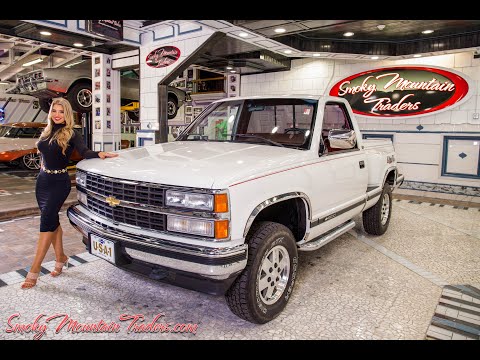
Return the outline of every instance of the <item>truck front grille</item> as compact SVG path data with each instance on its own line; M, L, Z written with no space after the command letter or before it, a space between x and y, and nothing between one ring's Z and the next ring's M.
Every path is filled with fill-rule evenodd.
M164 206L164 197L165 189L160 187L142 185L130 184L119 181L112 178L108 178L90 173L87 173L86 186L87 189L99 195L107 197L112 196L119 200L127 201L144 205L159 206Z
M88 195L87 205L88 209L94 213L103 216L116 222L137 226L143 229L148 230L148 229L152 230L165 231L166 215L143 210L130 208L119 206L113 207L109 206L106 202Z

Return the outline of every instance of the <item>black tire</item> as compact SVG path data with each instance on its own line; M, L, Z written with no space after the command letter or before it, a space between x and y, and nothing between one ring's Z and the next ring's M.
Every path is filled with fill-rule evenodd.
M173 96L168 95L167 105L167 109L168 119L172 119L176 117L178 110L178 104L177 99Z
M73 110L79 113L84 113L91 112L92 108L92 97L91 84L81 82L83 83L78 83L73 86L68 92L66 96L67 100L69 101L72 106Z
M225 295L226 301L231 311L241 318L253 323L263 324L270 321L280 314L285 307L292 294L296 276L298 262L297 247L293 234L286 226L272 222L258 222L252 226L248 238L248 258L246 267L227 291ZM275 253L274 252L288 254L283 263L274 263L268 272L279 275L275 278L268 279L271 275L261 271L261 266L269 264L266 259L267 255ZM260 278L266 279L267 288L259 289L259 282ZM266 299L265 289L273 288L272 298ZM283 282L279 281L283 276ZM270 300L271 304L266 303ZM276 284L271 286L268 284Z
M39 99L39 107L40 107L42 111L46 112L47 114L49 113L52 100L51 98L47 99Z
M139 110L135 110L137 111L128 111L128 117L133 121L137 122L139 119Z
M40 154L35 153L31 153L24 155L20 160L19 158L20 167L26 170L39 170L40 168Z
M387 183L385 183L380 198L374 206L363 212L362 216L363 224L365 231L370 234L375 235L381 235L385 233L389 225L390 220L391 216L392 200L392 193L390 185ZM388 207L388 214L386 214L386 219L384 219L385 212ZM386 197L388 197L388 206L386 203ZM382 219L385 221L382 224Z

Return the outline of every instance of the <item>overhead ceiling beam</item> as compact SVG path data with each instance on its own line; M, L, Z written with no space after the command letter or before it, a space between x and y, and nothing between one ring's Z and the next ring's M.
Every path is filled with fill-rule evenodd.
M19 72L23 70L22 65L24 63L28 61L26 60L33 60L28 57L42 48L40 47L34 47L19 58L7 67L0 72L0 80L5 81L9 80Z

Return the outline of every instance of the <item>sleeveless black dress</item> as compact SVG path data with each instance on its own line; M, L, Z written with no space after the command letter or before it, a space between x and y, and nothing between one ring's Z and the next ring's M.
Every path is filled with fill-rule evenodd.
M36 182L36 197L38 205L41 211L40 226L40 232L54 232L60 224L58 213L69 194L71 190L71 181L68 173L51 174L47 173L41 169ZM83 158L98 158L98 152L90 150L85 146L82 136L74 131L64 155L63 156L61 148L55 140L49 145L50 137L39 141L38 148L41 154L43 166L49 170L60 170L66 168L74 149L78 151ZM57 131L65 126L65 124L54 124L52 131L52 136Z

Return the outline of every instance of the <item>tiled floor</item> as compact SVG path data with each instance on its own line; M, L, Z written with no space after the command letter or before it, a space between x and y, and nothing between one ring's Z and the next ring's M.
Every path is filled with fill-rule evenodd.
M66 313L79 322L96 323L101 320L120 323L122 329L117 333L74 333L64 330L55 335L53 323L43 338L50 339L311 339L415 339L438 338L462 339L468 337L447 327L453 324L473 320L468 328L471 336L476 330L476 307L455 312L454 304L445 305L445 301L457 302L445 298L456 292L446 285L469 285L480 289L480 212L478 208L455 208L450 205L437 205L410 200L393 201L392 217L388 231L382 236L377 237L366 234L363 230L360 217L355 218L357 225L353 230L314 252L300 253L296 285L289 303L281 315L267 324L255 325L241 320L230 312L223 297L208 295L176 287L123 271L102 260L78 264L57 278L44 275L36 288L26 291L19 290L20 277L6 279L10 285L0 286L0 323L14 313L20 313L24 322L32 322L38 314ZM165 313L164 321L176 323L197 323L198 327L196 334L153 333L128 333L127 324L118 320L121 313L144 315L148 323L159 313ZM33 333L0 333L0 339L32 339ZM36 234L27 231L22 235L27 242L34 243ZM33 228L33 220L17 220L17 228L29 221ZM73 233L71 237L80 243L80 236ZM470 296L469 300L475 305L474 297Z

